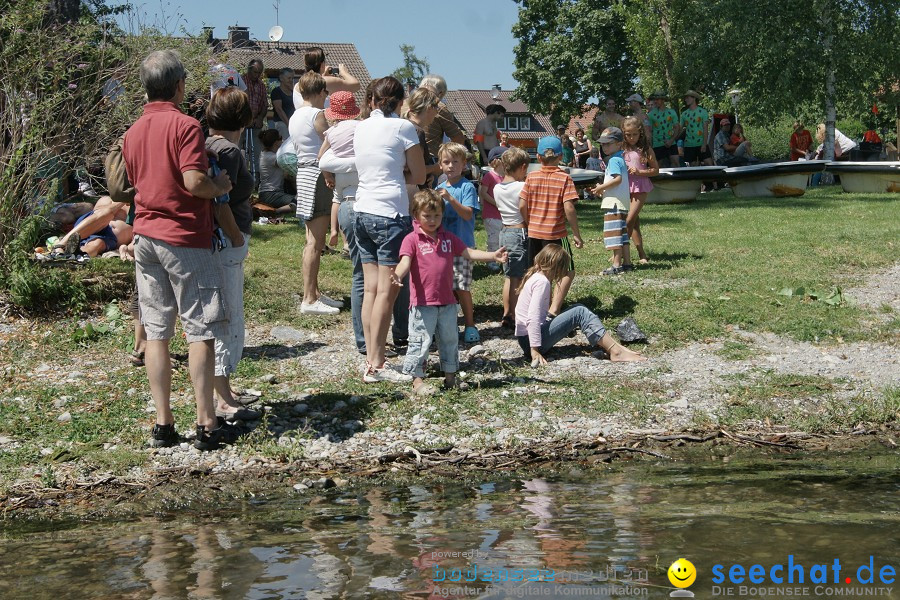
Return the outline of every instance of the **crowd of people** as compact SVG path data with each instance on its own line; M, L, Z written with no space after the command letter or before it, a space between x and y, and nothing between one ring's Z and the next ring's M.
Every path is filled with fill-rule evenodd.
M433 394L437 388L427 380L428 354L437 348L445 388L456 386L460 344L481 341L472 295L473 261L503 274L501 328L514 337L533 368L546 364L549 349L577 329L611 361L642 361L646 358L614 341L597 315L582 305L565 306L576 273L575 250L584 247L576 209L580 196L563 165L603 171L603 180L586 191L601 200L604 247L612 254L605 276L618 276L648 262L639 217L660 166L739 165L756 160L740 125L722 117L716 135L699 93L687 90L681 115L667 105L667 95L657 91L646 102L638 93L626 98L631 114L623 117L612 99L595 115L592 136L579 127L570 137L563 127L537 141L538 169L530 171L531 158L499 129L506 112L501 104L489 105L473 133L474 146L442 99L448 89L443 77L429 74L412 90L390 75L370 82L361 105L356 102L361 85L343 65L330 66L321 48L309 48L299 81L291 69L281 70L278 85L267 94L260 60L251 60L243 76L224 69L202 111L184 114L186 69L175 51L154 51L141 63L140 76L147 98L142 115L116 143L105 163L109 195L84 208L66 204L76 225L56 245L95 256L113 250L136 264L134 365L145 365L157 414L150 446L165 447L180 442L170 404L172 356L168 347L179 319L188 345L188 361L197 413L195 447L211 451L240 435L233 423L260 418L230 386L244 347L244 267L253 230L255 200L277 215L295 214L304 229L301 315L337 315L345 304L320 290L318 276L323 251L343 238L352 269L348 302L362 381L409 384L415 394ZM812 135L797 121L790 143L791 159L815 157ZM854 143L836 131L835 156L846 156ZM479 214L487 236L487 250L476 250L475 231ZM487 168L481 177L469 179L474 151ZM270 101L273 121L265 123ZM824 142L823 125L815 137Z
M327 297L318 287L318 271L324 245L342 231L353 267L349 301L356 348L363 356L359 372L364 382L408 383L418 395L436 391L426 378L428 353L435 341L446 387L456 386L460 343L480 341L471 292L474 260L504 270L502 327L512 333L535 368L546 363L546 354L558 341L578 328L613 361L645 360L641 355L616 343L597 316L581 305L563 308L575 274L573 250L583 246L574 204L580 199L570 175L559 167L566 152L558 136L543 137L538 145L539 170L528 174L530 157L524 150L505 144L497 126L503 112L491 108L477 131L476 144L492 167L479 182L466 178L471 155L465 135L441 99L447 88L443 78L430 74L409 95L399 81L390 76L371 81L361 107L352 93L361 88L343 66L329 67L320 48L307 51L306 70L294 85L286 72L270 95L278 120L268 129L259 119L268 103L256 88L264 65L253 60L242 78L246 90L233 81L213 89L204 116L207 129L179 109L185 98L185 69L175 51L154 51L143 61L139 75L148 97L142 115L118 142L106 162L109 196L85 220L93 229L128 220L129 237L112 228L114 243L136 264L139 355L145 365L156 410L150 445L160 448L180 442L170 404L172 356L168 347L179 319L188 344L188 361L197 413L195 447L206 451L232 441L240 433L233 423L260 417L232 392L230 380L242 355L244 340L244 268L252 233L254 193L279 212L295 211L307 234L301 265L304 290L299 312L312 316L338 313L344 302ZM610 276L630 269L629 237L640 240L634 205L639 205L656 163L641 122L629 119L622 129L607 127L599 142L609 157L607 180L592 191L604 197L606 246L614 255ZM475 221L483 209L490 242L487 251L475 249ZM588 165L593 147L581 135L576 139L577 160ZM295 183L295 196L285 191L285 172ZM403 352L399 365L387 360ZM637 156L623 158L623 146ZM459 331L458 310L465 324Z

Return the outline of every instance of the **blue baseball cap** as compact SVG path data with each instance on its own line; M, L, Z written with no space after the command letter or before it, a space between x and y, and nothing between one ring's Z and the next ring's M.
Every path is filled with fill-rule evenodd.
M540 138L537 148L537 152L539 156L558 156L562 154L562 143L559 137L555 136L547 136Z
M509 148L504 146L496 146L489 151L488 156L488 164L501 157Z

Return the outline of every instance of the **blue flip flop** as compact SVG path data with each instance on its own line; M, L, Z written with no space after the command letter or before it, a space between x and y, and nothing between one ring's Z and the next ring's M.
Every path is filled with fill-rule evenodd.
M473 326L467 326L463 333L463 341L466 343L476 343L481 341L479 331Z

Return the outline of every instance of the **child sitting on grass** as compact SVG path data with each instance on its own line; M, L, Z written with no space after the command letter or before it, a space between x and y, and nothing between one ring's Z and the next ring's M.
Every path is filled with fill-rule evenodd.
M453 291L454 267L456 258L461 257L467 260L507 262L507 254L503 247L494 252L486 252L468 248L460 238L441 227L445 208L444 201L436 191L427 189L418 192L412 201L413 231L404 238L399 254L401 259L391 276L393 285L402 286L402 281L409 273L410 299L409 338L407 354L403 366L403 373L413 376L413 389L418 394L434 393L434 388L424 382L426 365L432 338L436 338L446 387L454 387L458 363L457 303Z
M283 142L281 135L277 129L269 129L258 134L263 147L260 157L259 202L273 209L275 213L281 215L296 212L296 198L284 192L284 172L277 162L277 152Z
M523 188L531 157L521 148L513 147L506 149L501 158L505 173L504 179L494 187L494 198L502 219L502 228L500 234L500 245L507 250L508 260L504 267L505 277L503 291L503 314L501 325L504 329L513 329L515 325L514 313L517 299L517 290L528 266L528 242L525 221L520 209L520 194Z
M463 145L452 142L441 145L438 154L438 159L443 173L448 179L437 187L437 191L444 200L443 225L445 230L460 238L468 248L475 248L475 218L479 210L478 195L473 184L462 175L467 159L467 150ZM466 343L476 343L480 341L480 334L475 327L474 316L474 308L470 290L473 278L473 270L471 262L463 256L456 256L453 263L454 291L463 313L465 324L463 339Z
M568 253L559 245L549 245L540 251L534 261L534 265L526 274L519 291L519 301L516 307L516 336L525 356L531 360L531 367L547 365L545 354L556 344L579 327L592 346L600 346L609 356L611 362L630 362L647 360L644 356L622 346L611 337L598 317L583 305L576 304L552 319L548 319L551 284L558 281L567 274L570 260Z
M591 190L595 195L602 195L601 208L605 210L604 221L604 246L613 252L612 266L603 271L603 275L618 275L634 268L631 263L629 242L626 221L630 206L629 174L622 152L624 136L622 130L615 126L604 129L599 139L603 152L609 157L603 183L598 184Z

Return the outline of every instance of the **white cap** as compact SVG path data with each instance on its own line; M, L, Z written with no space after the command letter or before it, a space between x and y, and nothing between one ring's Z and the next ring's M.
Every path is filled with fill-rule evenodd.
M643 97L639 94L636 93L626 98L626 102L630 102L635 101L641 103L645 102L644 101Z

